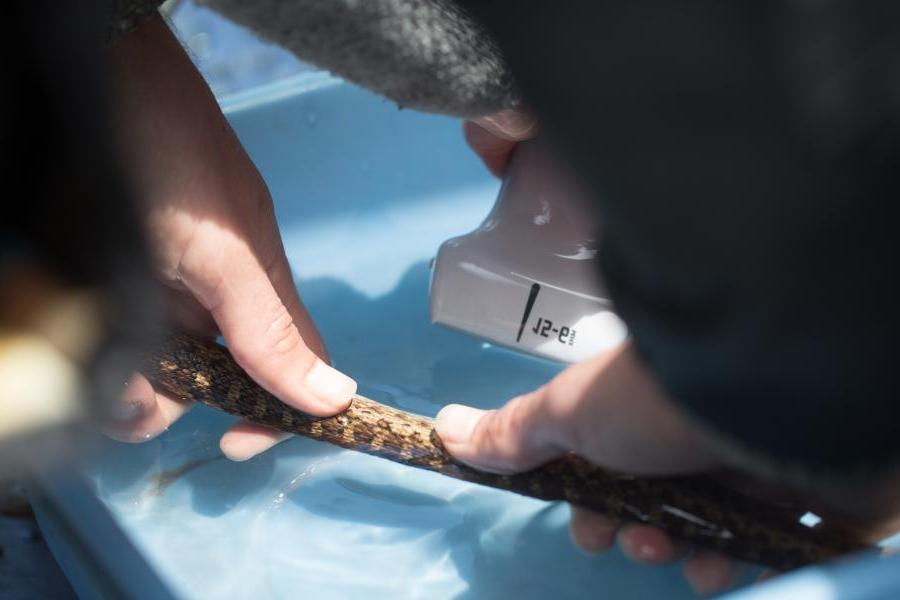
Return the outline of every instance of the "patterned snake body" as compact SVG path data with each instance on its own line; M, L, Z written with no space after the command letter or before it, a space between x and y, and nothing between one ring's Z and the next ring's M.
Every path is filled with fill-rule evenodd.
M867 547L849 533L833 528L811 528L798 523L799 513L756 500L731 489L706 476L641 478L614 473L597 467L572 454L528 472L512 475L488 474L455 462L442 447L429 420L356 395L348 409L334 417L316 418L283 404L248 377L222 346L175 333L145 357L142 370L157 388L185 401L197 401L266 426L467 481L549 501L564 500L619 519L633 520L658 526L677 538L739 558L785 571Z

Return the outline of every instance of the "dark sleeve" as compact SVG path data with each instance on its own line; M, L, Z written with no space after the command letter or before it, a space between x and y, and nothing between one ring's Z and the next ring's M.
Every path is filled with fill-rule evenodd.
M593 188L604 237L604 276L638 349L660 382L683 407L709 426L776 460L828 471L877 467L900 455L897 372L897 224L900 183L900 3L885 1L646 0L548 3L544 0L465 3L496 37L528 101L534 105L548 133Z
M282 46L303 60L385 96L407 108L471 118L515 106L520 102L517 88L491 37L486 35L480 24L451 0L198 0L269 40Z

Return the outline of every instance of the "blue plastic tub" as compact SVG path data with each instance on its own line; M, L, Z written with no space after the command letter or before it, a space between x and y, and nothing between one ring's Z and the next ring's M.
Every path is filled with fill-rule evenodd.
M94 597L117 585L137 597L160 597L163 587L182 598L547 598L691 598L678 567L636 567L615 551L593 558L577 553L567 539L568 508L482 488L296 437L248 463L231 463L221 456L216 442L233 418L198 406L157 440L134 446L105 441L101 453L84 467L85 488L64 478L47 477L36 508L51 546L81 596ZM301 292L339 366L359 380L361 393L401 408L432 416L449 401L492 407L549 379L560 366L508 352L429 323L427 310L429 262L442 240L470 230L487 214L499 186L463 144L459 121L397 109L396 105L322 74L308 74L228 99L222 105L272 191L287 251ZM847 570L817 570L752 589L745 598L900 598L897 562L870 561Z

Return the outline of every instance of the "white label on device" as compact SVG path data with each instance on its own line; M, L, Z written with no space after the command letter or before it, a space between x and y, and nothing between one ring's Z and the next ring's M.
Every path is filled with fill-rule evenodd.
M610 309L608 303L537 283L533 283L529 288L515 340L516 346L533 353L563 361L572 362L583 360L616 346L626 338L627 331L623 323Z

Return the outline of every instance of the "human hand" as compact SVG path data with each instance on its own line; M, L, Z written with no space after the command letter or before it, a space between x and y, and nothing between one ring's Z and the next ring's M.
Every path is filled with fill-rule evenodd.
M335 414L348 406L357 383L329 365L325 347L294 286L266 185L239 143L199 73L161 18L155 16L118 41L112 51L112 67L121 105L120 120L124 155L144 202L150 241L157 259L157 273L166 293L171 320L181 328L211 338L222 333L235 360L263 387L289 405L319 417ZM128 441L142 441L159 434L189 408L179 400L154 391L144 376L136 375L128 382L117 420L106 427L111 436ZM248 422L238 422L220 439L221 450L232 460L246 460L289 436Z
M501 177L505 171L516 145L522 141L535 137L539 131L538 123L535 116L526 109L508 109L464 123L464 132L467 143L479 156L490 171L496 176Z
M603 466L637 474L660 475L691 471L717 464L712 452L703 441L703 434L682 417L644 371L631 348L626 347L569 368L541 389L513 400L498 411L484 411L452 404L440 412L435 426L447 450L458 459L482 470L512 472L530 469L567 452L575 452ZM687 548L654 526L626 524L578 507L572 507L571 532L574 543L589 554L607 550L617 539L625 555L639 563L667 564L687 554ZM466 140L488 169L498 177L504 174L516 145L538 134L538 122L530 112L513 109L464 123ZM719 553L698 551L685 562L685 573L692 586L700 592L709 593L728 587L734 575L734 563Z
M628 343L615 350L571 367L534 392L513 399L499 410L487 411L451 404L439 412L435 427L446 449L457 459L479 469L503 473L525 471L571 451L599 465L616 470L645 476L683 474L720 467L721 463L707 434L683 416L646 371L634 349ZM570 526L574 543L586 552L594 553L609 549L616 541L629 559L648 564L667 564L687 555L689 549L657 528L643 524L625 523L573 506ZM720 553L697 549L685 560L684 571L689 582L698 592L711 593L728 587L734 576L735 564Z

